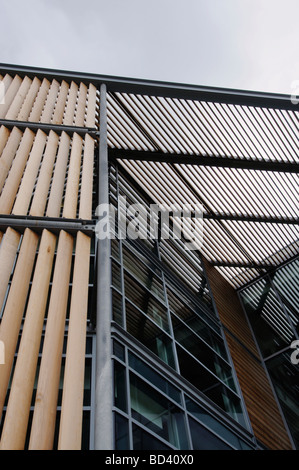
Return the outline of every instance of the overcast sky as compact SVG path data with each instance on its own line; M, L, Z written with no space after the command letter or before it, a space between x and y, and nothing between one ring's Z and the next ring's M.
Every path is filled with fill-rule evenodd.
M1 10L0 63L35 66L126 77L141 78L200 85L291 94L294 81L299 81L299 0L85 0L0 0Z

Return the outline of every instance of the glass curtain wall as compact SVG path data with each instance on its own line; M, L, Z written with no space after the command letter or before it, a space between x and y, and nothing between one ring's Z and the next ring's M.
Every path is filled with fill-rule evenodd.
M221 327L198 253L185 250L181 240L152 238L146 237L146 222L138 224L139 235L144 232L145 237L119 236L118 222L114 219L116 236L111 239L113 321L118 340L114 343L115 389L115 409L116 449L156 449L171 448L184 449L211 448L215 449L234 448L251 448L252 442L240 439L230 428L248 433L248 424L238 386ZM110 202L117 212L119 198L126 198L127 210L127 229L135 215L132 211L133 204L142 204L150 214L149 200L133 186L129 176L120 167L110 166ZM187 394L182 394L180 384L176 387L165 378L165 373L174 374L177 380L182 382L186 390L191 389L191 395L203 397L221 418L214 419ZM161 375L139 358L143 353L152 364L156 362L161 371ZM121 341L138 349L136 356Z

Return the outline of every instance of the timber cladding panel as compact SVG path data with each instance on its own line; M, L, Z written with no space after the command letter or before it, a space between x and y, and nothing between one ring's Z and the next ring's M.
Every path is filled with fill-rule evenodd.
M4 346L5 361L0 367L0 449L16 450L26 448L52 450L55 432L58 428L58 448L63 449L81 449L85 363L85 350L90 269L91 237L79 229L70 233L63 226L63 222L72 219L84 221L92 219L95 140L86 130L81 134L76 132L77 127L97 129L97 91L94 85L45 79L6 75L1 77L5 88L4 102L0 107L0 118L2 122L0 129L0 216L6 220L0 232L0 340ZM28 216L41 223L36 231L32 223L29 228L25 222L21 230L13 223L18 217L24 222ZM60 223L53 232L43 227L43 222L48 218L55 219ZM63 377L63 384L60 420L58 424L56 414L60 384ZM63 344L66 337L65 365L62 369ZM74 126L74 132L68 127L67 133L62 126ZM59 133L52 125L61 125ZM47 130L38 123L49 124ZM32 421L30 415L34 405Z
M220 319L224 326L227 342L234 365L255 437L268 448L274 450L286 450L293 449L286 430L275 398L265 370L260 361L260 357L257 349L249 326L246 318L243 312L237 293L213 266L205 260L204 260L209 281Z

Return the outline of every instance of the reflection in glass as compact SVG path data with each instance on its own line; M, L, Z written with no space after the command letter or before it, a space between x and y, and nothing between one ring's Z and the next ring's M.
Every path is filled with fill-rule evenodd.
M218 379L187 353L184 349L177 345L177 351L181 375L187 379L192 384L232 417L242 425L246 427L241 405L240 398L237 396L221 383L220 383Z
M235 386L230 365L227 363L208 346L203 341L181 322L177 318L173 318L174 332L175 339L196 358L204 365L221 379L226 385L235 390Z
M165 397L149 386L133 374L131 372L130 377L131 411L132 417L165 440L170 442L174 446L179 449L188 449L186 432L184 422L184 415L182 411Z
M120 325L123 326L122 304L122 297L118 292L113 289L112 290L112 306L113 316L113 320Z
M191 434L193 446L194 450L231 450L231 448L226 444L194 420L191 418L189 418L189 423Z
M137 372L142 376L147 379L150 383L154 385L167 395L181 405L181 393L177 388L155 371L143 361L129 351L129 365Z
M127 411L127 403L126 380L126 371L125 367L118 363L119 362L114 361L114 400L115 406L116 406L120 409L125 412Z
M134 277L163 302L165 302L164 290L162 281L147 265L142 262L129 250L123 245L123 258L124 268L130 272Z
M142 287L136 282L125 272L124 278L125 286L125 294L128 299L132 302L141 310L152 319L155 323L166 331L169 332L168 316L167 312L167 308L152 296L150 292Z
M193 301L181 292L177 296L173 290L168 288L167 293L170 310L183 320L186 323L198 317L198 328L203 330L211 327L214 330L220 333L220 329L218 325L214 322L206 312L203 307L201 308Z
M133 433L133 449L136 450L168 450L171 448L147 432L140 428L140 427L133 423L132 427Z
M127 331L131 334L145 346L148 348L161 359L169 365L174 368L175 366L172 347L172 343L171 339L168 335L164 334L162 330L149 318L132 305L130 302L126 301L126 311Z
M236 448L242 450L249 450L252 448L249 446L236 435L232 432L218 420L214 418L211 414L188 397L186 397L186 405L187 409L193 416L199 420L209 428L219 435L223 437L226 441L230 443Z
M115 449L118 450L127 450L130 448L129 445L129 438L128 423L127 419L117 413L115 413Z

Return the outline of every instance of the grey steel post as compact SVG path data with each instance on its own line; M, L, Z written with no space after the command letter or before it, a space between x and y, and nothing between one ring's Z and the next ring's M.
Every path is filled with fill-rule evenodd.
M110 287L111 283L110 242L109 237L102 238L97 237L97 309L96 316L97 320L96 331L96 372L95 395L95 450L109 450L113 449L113 419L112 415L113 397L113 383L111 351L111 317L112 307ZM109 185L108 162L107 133L107 118L106 85L101 83L100 92L100 126L98 180L98 205L106 204L108 208L109 200Z

